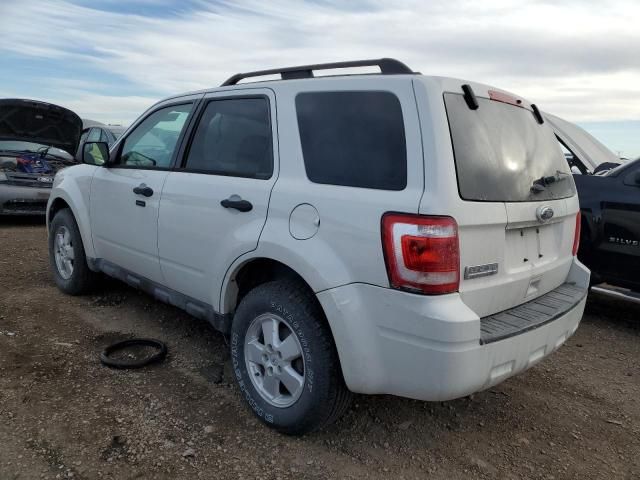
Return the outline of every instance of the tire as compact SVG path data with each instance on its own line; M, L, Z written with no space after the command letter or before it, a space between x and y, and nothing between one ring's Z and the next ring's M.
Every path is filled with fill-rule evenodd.
M284 434L301 435L323 427L335 421L348 409L352 395L344 383L337 353L331 333L319 304L303 285L293 280L277 280L257 286L242 299L235 314L231 331L231 356L234 375L243 398L257 417L268 426ZM272 346L264 331L276 332ZM295 355L294 343L300 348L301 355L292 360L287 359ZM269 392L273 393L274 377L278 386L276 395L270 397ZM256 323L268 326L257 329ZM275 370L281 367L280 374ZM259 355L260 361L254 362ZM292 374L292 368L298 376Z
M97 273L90 270L87 264L83 242L76 222L70 210L65 208L57 212L52 221L50 227L48 242L50 264L53 274L54 281L60 290L71 295L78 295L89 292L95 285L98 277ZM65 258L71 260L71 269L67 270L59 264L60 255L64 250ZM62 246L57 242L61 234L67 243ZM67 267L69 265L63 262Z

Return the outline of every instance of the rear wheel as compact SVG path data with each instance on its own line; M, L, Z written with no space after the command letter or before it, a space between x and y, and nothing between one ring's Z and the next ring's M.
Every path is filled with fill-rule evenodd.
M261 285L252 290L243 298L235 314L231 335L231 350L234 374L243 397L259 419L269 426L287 434L299 435L315 430L332 422L345 412L350 403L351 395L344 383L333 339L316 299L298 282L287 280L280 280Z
M77 295L87 292L94 286L98 275L89 269L87 263L81 236L76 222L70 209L63 209L57 212L50 225L49 240L49 258L54 280L59 289L68 294Z

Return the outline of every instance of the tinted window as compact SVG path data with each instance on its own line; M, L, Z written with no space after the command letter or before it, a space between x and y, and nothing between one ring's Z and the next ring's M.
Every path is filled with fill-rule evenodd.
M185 125L193 104L184 104L163 108L154 112L139 124L125 139L119 160L120 165L130 166L166 168L170 166L172 157L180 134Z
M89 130L85 130L81 135L79 143L78 148L75 155L76 159L76 160L81 161L82 159L82 153L84 144L87 140L89 132Z
M552 130L547 124L538 124L532 112L527 109L492 100L478 98L479 109L470 110L461 94L444 94L453 145L460 197L467 200L510 202L547 200L570 197L575 193L573 180L568 163Z
M306 92L296 96L297 117L305 166L308 178L316 183L400 191L406 187L407 169L405 134L401 106L396 96L388 92Z
M237 98L212 101L206 106L195 133L187 159L186 168L190 170L216 174L266 179L271 177L273 168L272 141L268 99L262 98Z
M115 140L110 132L104 129L101 129L101 132L100 141L108 143L110 145L112 144L114 140Z

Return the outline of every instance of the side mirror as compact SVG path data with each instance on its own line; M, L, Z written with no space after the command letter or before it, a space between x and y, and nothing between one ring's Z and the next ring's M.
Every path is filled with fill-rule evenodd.
M105 165L108 161L109 157L109 148L107 142L86 142L83 147L83 163L92 165L101 166Z

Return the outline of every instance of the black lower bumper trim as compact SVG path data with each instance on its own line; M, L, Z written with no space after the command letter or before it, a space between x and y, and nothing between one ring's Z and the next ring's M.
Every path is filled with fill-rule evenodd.
M544 295L513 308L496 314L481 318L481 333L480 344L487 344L511 337L539 327L556 319L568 312L586 296L588 289L579 287L573 283L566 283Z

